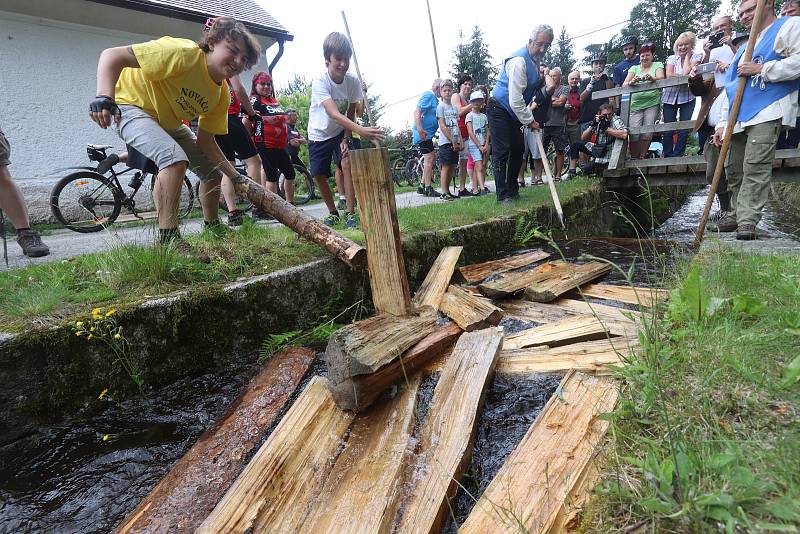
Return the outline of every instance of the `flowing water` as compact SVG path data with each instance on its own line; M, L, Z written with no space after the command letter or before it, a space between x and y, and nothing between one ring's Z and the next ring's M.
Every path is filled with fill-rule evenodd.
M41 429L0 449L0 532L109 532L126 516L235 398L256 370L256 365L244 363L253 359L243 357L224 371L183 379L139 399L118 403L110 401L106 409L92 417L76 418L59 425ZM485 407L480 416L472 460L446 529L451 531L466 518L474 502L521 439L560 381L559 375L542 375L520 378L497 375L487 391ZM567 258L577 258L588 254L614 261L624 272L634 263L634 281L639 285L659 284L665 267L669 268L676 256L675 248L659 242L644 246L644 254L635 246L584 239L558 244ZM683 207L657 230L654 238L685 243L691 242L705 199L705 193L700 191L689 198ZM763 225L769 232L795 233L800 224L774 208L765 218ZM504 319L503 325L508 331L534 327L533 323ZM621 271L612 270L605 282L620 283L625 279ZM419 418L424 418L425 400L421 397ZM429 398L436 380L423 389ZM324 372L318 365L313 373Z

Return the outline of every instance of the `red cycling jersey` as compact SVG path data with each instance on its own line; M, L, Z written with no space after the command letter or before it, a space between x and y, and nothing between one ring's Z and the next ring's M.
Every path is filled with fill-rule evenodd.
M237 115L237 116L241 114L241 104L234 90L230 86L229 82L230 100L230 104L228 110L228 115Z
M279 102L272 97L251 96L250 100L254 110L261 115L260 119L256 117L253 134L253 139L257 145L261 144L268 148L275 148L282 149L287 147L287 138L288 134L286 125L287 121L286 115L283 111Z

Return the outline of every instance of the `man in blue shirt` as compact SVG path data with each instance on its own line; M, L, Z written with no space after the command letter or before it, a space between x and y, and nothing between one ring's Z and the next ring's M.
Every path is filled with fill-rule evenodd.
M621 87L628 74L628 71L632 66L640 64L640 58L638 52L638 38L631 36L624 38L621 44L624 59L615 66L612 77L612 81L615 87ZM619 101L617 100L616 108L619 109Z
M426 196L436 196L431 186L435 153L432 139L438 128L438 120L436 116L436 111L439 101L441 79L437 78L433 83L430 91L426 91L419 100L414 112L414 128L412 128L412 143L419 145L423 158L424 163L421 189L420 193Z

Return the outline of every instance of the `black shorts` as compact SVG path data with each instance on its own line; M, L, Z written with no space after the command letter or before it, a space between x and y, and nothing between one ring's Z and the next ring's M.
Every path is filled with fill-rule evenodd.
M341 169L341 162L342 158L341 149L341 143L345 132L343 131L335 137L322 141L309 141L308 144L310 164L310 171L313 176L324 176L328 177L332 176L330 168L331 160L333 160L337 167Z
M249 133L237 115L228 115L228 134L215 136L218 145L228 161L236 161L234 159L245 160L257 154L257 149Z
M547 150L551 141L554 145L557 152L564 152L569 146L567 138L565 126L545 126L542 131L542 143L545 150Z
M262 146L258 148L258 153L261 157L262 163L266 176L267 182L277 182L282 173L285 179L291 180L295 180L295 172L288 152L282 148L268 148Z
M454 150L452 144L448 143L449 144L439 145L439 161L442 166L457 165L459 162L459 156L460 152Z
M423 155L434 152L434 148L432 139L427 139L422 141L418 144L420 151Z

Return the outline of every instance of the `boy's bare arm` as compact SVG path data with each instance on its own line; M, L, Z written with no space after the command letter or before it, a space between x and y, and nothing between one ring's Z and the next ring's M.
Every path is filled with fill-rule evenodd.
M473 123L470 121L466 123L469 138L476 146L480 147L482 145L481 144L478 139L474 132Z
M383 131L376 127L362 127L339 112L336 105L332 99L327 99L321 103L329 117L337 122L347 130L356 132L363 138L372 141L372 140L383 141L385 138Z
M89 117L103 129L111 125L112 119L119 123L121 117L119 109L115 102L115 87L123 68L139 68L140 66L131 46L106 49L102 52L98 61L97 76L97 90L95 99L90 104Z
M216 141L214 135L200 128L197 134L197 145L214 167L218 169L224 174L230 178L236 178L239 174L238 170L231 164L223 154Z

